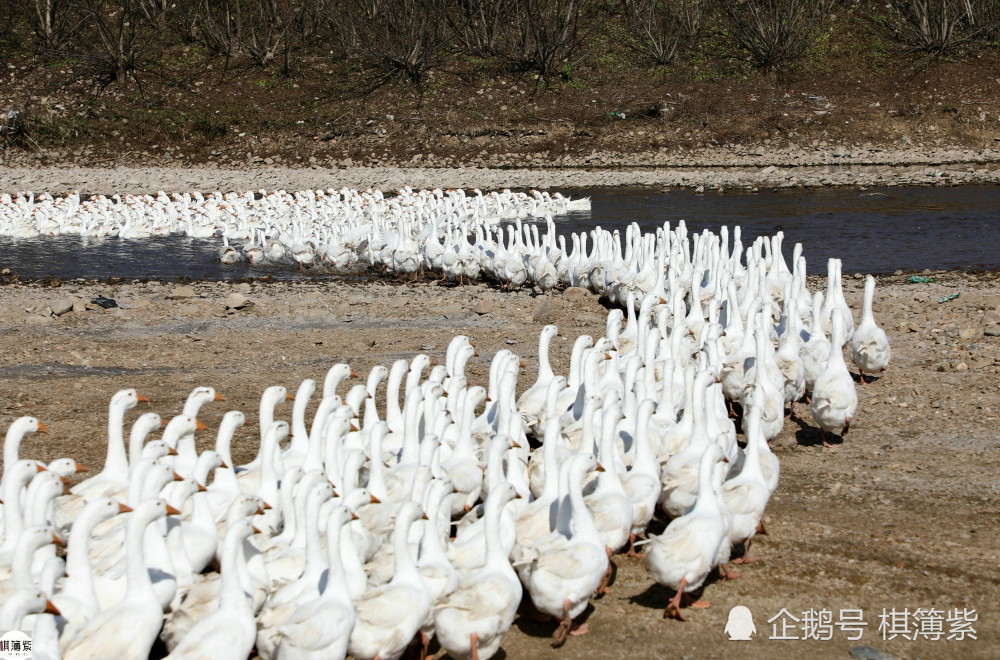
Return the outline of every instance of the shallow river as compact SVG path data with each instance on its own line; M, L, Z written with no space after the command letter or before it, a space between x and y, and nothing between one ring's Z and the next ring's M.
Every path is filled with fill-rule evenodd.
M970 186L962 187L854 189L787 189L754 193L732 191L697 194L687 190L638 188L571 189L562 191L574 197L591 196L593 209L556 218L561 233L579 231L598 225L606 229L624 228L634 220L647 232L667 221L685 220L690 233L707 228L717 233L721 225L740 226L745 247L758 235L784 230L786 259L797 241L802 243L810 274L824 274L828 257L842 258L844 273L885 273L900 269L991 269L1000 267L1000 186ZM23 277L98 278L110 277L175 279L179 278L230 279L270 274L283 280L318 274L289 267L222 266L215 255L219 244L213 240L175 237L128 241L113 239L85 243L78 238L61 237L23 240L0 238L0 265Z

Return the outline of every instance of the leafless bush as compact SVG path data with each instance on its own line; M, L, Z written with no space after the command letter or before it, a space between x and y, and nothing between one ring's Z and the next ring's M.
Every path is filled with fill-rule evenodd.
M489 55L495 52L513 11L515 0L455 0L455 10L449 13L449 21L458 42L468 52L479 55Z
M289 65L290 42L288 38L289 32L302 12L302 3L295 0L252 0L245 3L242 26L240 32L240 42L244 49L259 66L266 66L274 61L279 55L283 55L284 68L287 72Z
M628 25L635 40L643 51L650 56L656 64L665 64L673 60L680 45L685 41L692 41L696 38L701 27L704 0L624 0Z
M729 31L740 47L746 50L755 66L767 70L773 69L797 59L814 43L822 26L829 20L837 0L717 0Z
M375 66L387 76L403 75L415 84L421 86L427 71L438 64L442 49L451 37L448 31L448 0L344 0L340 10L330 18L338 28L338 34L346 51Z
M87 25L94 30L93 38L81 44L86 50L73 54L94 67L102 86L114 83L122 84L131 80L138 83L138 73L142 70L147 52L154 44L139 5L139 0L77 0L77 5Z
M559 72L567 65L573 66L570 60L578 51L585 35L581 27L581 0L514 0L514 12L510 18L504 53L521 68L536 71L545 78Z
M912 51L924 53L934 57L940 57L977 44L995 36L1000 22L1000 2L996 0L889 0L886 13L873 16L874 21L885 29L893 39Z
M165 29L167 25L167 15L170 10L177 6L173 0L139 0L138 5L145 19L152 25L161 30Z
M227 58L237 55L241 49L241 36L242 14L239 0L202 0L195 23L202 41L207 48L212 52Z
M77 31L80 25L80 19L73 3L69 0L32 0L34 31L42 47L47 50L60 51Z

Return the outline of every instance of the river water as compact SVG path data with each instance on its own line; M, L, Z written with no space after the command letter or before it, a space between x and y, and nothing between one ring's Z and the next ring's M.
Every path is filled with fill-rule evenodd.
M795 189L695 193L689 190L645 188L564 189L563 194L592 197L591 212L575 212L555 219L561 233L577 232L598 225L606 229L623 228L635 221L646 231L684 219L690 233L740 225L745 247L758 235L784 231L786 259L797 241L802 243L810 274L825 274L828 257L840 257L845 273L888 273L898 269L1000 269L1000 186L966 186L962 187ZM314 270L301 271L289 266L224 266L217 261L218 241L176 236L130 241L114 239L82 241L79 237L20 239L0 238L0 266L28 279L47 277L101 279L109 277L173 279L181 278L221 280L269 275L286 280L320 275Z

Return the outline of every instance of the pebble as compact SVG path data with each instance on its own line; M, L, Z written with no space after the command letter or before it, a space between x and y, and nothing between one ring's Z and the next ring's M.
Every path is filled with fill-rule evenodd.
M850 649L849 654L854 658L858 660L892 660L898 656L867 646L858 646Z
M244 294L233 292L228 295L226 299L225 304L227 310L235 310L242 309L253 303Z
M984 327L984 335L992 337L1000 336L1000 324L995 324Z
M986 312L983 319L983 324L988 326L1000 324L1000 310L992 309Z
M494 307L490 301L484 299L480 299L473 307L473 312L479 315L482 315L491 313L494 311Z
M165 297L169 300L184 300L192 298L196 296L196 294L193 288L189 286L177 286Z

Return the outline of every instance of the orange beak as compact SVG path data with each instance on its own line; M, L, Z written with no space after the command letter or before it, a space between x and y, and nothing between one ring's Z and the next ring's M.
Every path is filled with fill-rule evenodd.
M125 504L121 503L119 503L119 513L125 513L132 512L133 508Z
M181 515L181 512L172 506L168 504L166 506L166 514L169 515Z
M207 430L208 428L209 427L199 420L196 420L196 422L195 426L196 430Z
M167 455L170 456L177 456L178 454L177 450L171 447L168 447Z
M57 607L50 601L46 599L45 604L45 608L43 611L44 613L56 615L61 615L61 613Z
M52 535L52 542L57 545L64 547L65 547L66 543L63 539L54 533Z
M174 472L173 471L172 480L175 481L183 481L184 479L178 473Z
M226 401L226 397L224 395L217 393L215 393L214 397L214 401Z
M75 471L79 473L80 472L87 472L91 470L86 466L80 463L75 463Z
M137 402L147 403L151 401L149 398L143 395L139 394L136 396Z
M359 378L359 376L355 370L351 369L349 377L352 378Z
M39 420L38 425L37 432L44 433L48 432L49 428L41 422Z
M381 503L381 500L375 496L374 495L370 495L370 503L377 504L377 503Z
M254 534L262 534L262 531L255 526L252 526L252 530Z
M294 401L294 397L292 394L286 393L285 398L286 401Z
M229 464L228 466L225 461L220 461L220 467L224 469L228 469L229 468Z

